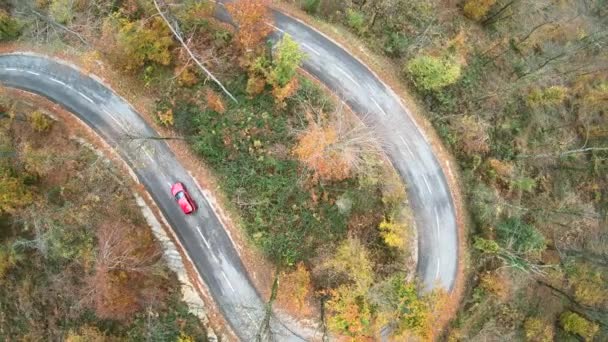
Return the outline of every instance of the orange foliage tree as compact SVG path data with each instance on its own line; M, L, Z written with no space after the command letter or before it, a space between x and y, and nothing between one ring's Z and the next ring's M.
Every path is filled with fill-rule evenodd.
M338 141L338 135L336 131L333 127L324 127L312 122L300 137L294 152L298 159L303 162L306 166L313 170L316 178L339 181L348 178L350 174L350 167L348 163L334 146Z
M156 263L160 255L159 249L149 231L128 225L121 226L114 224L102 224L96 232L98 243L95 270L94 274L88 279L90 295L88 299L99 317L113 319L125 319L135 312L140 309L140 302L145 296L139 292L143 285L146 272ZM148 295L156 295L156 292Z
M207 89L205 95L206 100L208 108L220 114L225 112L226 110L224 103L220 95L216 92L211 89Z
M294 271L288 273L284 273L280 282L281 285L279 289L277 299L279 303L283 304L282 306L295 311L302 315L310 314L310 310L306 306L306 299L310 292L311 288L311 276L305 265L303 263L299 263Z
M226 5L228 12L231 16L238 26L238 31L236 34L235 40L240 48L247 54L253 52L272 30L269 25L272 21L269 9L268 10L269 0L239 0Z
M338 181L346 179L351 176L352 172L360 169L364 162L365 155L377 153L378 148L370 131L361 123L351 123L344 120L342 109L338 108L332 115L332 121L325 123L314 121L309 114L309 124L305 131L301 134L293 151L296 157L314 173L314 179L333 181Z

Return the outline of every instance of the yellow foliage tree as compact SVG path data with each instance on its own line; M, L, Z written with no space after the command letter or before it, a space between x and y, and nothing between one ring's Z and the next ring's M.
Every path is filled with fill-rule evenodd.
M553 325L545 320L541 318L535 317L530 317L525 320L524 325L524 329L525 333L526 341L531 342L550 342L554 340L554 332Z
M379 224L380 233L386 245L392 247L399 248L404 246L405 240L405 236L407 228L401 224L392 220L385 219Z
M337 289L330 292L331 298L326 304L329 312L328 323L329 329L340 333L344 333L356 338L360 338L372 335L372 310L364 295L359 292L357 288L342 285Z
M349 237L339 246L335 254L334 258L326 262L325 266L330 267L349 276L351 280L355 283L356 289L363 292L372 284L374 275L373 270L372 263L369 258L369 253L365 246L355 237Z
M44 132L50 130L52 126L53 122L49 117L37 109L36 111L32 112L29 118L29 121L32 128L33 129L38 132Z
M463 10L465 15L471 19L477 21L485 17L491 8L496 2L496 0L467 0L464 5Z
M309 272L303 263L299 263L293 272L283 274L280 282L280 286L277 298L278 302L283 304L284 307L292 308L301 314L309 314L306 310L306 299L310 292L312 282L311 277Z

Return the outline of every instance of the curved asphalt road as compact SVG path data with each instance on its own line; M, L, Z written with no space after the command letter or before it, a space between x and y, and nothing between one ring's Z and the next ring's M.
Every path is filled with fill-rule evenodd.
M305 70L316 77L333 91L356 112L365 123L374 129L384 143L386 152L394 165L407 184L409 198L412 205L418 233L418 274L427 291L438 286L450 291L455 283L458 261L458 239L455 209L445 175L428 141L421 130L415 123L411 113L402 105L398 96L375 76L367 67L335 43L299 21L274 10L275 29L282 34L287 33L300 44L301 49L308 55L303 64Z
M0 55L0 82L5 86L21 89L41 95L71 111L93 129L108 143L113 146L134 171L137 177L151 195L172 227L207 286L218 306L236 334L244 341L254 341L264 314L264 303L252 284L230 239L204 195L191 176L178 162L166 144L159 140L132 140L127 137L156 137L157 133L122 99L98 81L67 65L39 56L23 54ZM176 181L183 182L199 206L199 210L191 216L183 215L170 193L170 185ZM303 341L274 319L270 323L276 340Z
M270 24L275 30L274 39L283 34L289 34L300 46L307 56L303 63L303 68L327 86L352 108L366 124L374 129L385 145L385 151L395 167L408 186L407 190L414 214L418 237L418 275L426 291L439 287L451 291L454 287L458 264L458 234L455 208L446 178L429 142L420 128L416 125L412 115L402 104L400 98L372 72L358 60L330 39L298 20L273 9L274 23ZM215 10L215 16L220 20L232 23L222 4L231 0L218 0Z

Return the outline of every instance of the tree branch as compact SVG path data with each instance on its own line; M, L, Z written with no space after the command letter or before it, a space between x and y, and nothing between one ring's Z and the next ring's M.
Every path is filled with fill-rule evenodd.
M181 44L188 53L193 61L221 88L223 92L227 95L236 103L238 103L237 99L233 96L215 76L202 64L191 50L184 41L181 36L169 21L165 15L162 11L159 4L157 0L153 0L154 3L157 10L160 15L172 32L175 37Z

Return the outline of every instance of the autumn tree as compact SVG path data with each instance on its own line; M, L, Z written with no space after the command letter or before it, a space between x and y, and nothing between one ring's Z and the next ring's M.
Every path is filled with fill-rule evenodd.
M96 312L100 317L118 319L123 319L140 309L140 301L141 295L138 291L141 281L142 274L146 271L150 271L152 266L157 262L159 255L158 247L155 243L150 231L134 228L128 225L102 224L97 231L98 246L96 255L95 272L88 280L91 295L90 299Z
M302 262L300 262L293 271L284 273L281 278L277 297L277 301L283 305L283 306L294 310L300 314L305 314L310 313L306 309L306 300L312 289L312 281L310 273Z
M599 330L599 326L588 320L576 313L570 311L566 311L560 315L559 321L561 325L566 332L578 335L586 341L593 341L594 337Z
M270 3L266 0L244 0L229 3L226 7L229 14L236 24L238 28L235 38L235 41L240 49L247 55L251 55L257 48L272 30L271 26L269 25L272 21L271 15L268 7Z
M118 15L114 15L109 17L104 26L104 39L108 42L107 51L116 64L128 71L135 71L142 67L147 63L156 63L162 65L169 65L172 59L170 50L173 45L173 40L171 31L160 17L155 17L145 20L131 21Z
M35 110L37 111L32 112L29 118L29 121L32 128L33 129L38 132L44 132L50 130L53 124L53 120L49 118L49 117L39 110Z
M496 2L496 0L467 0L464 5L463 10L465 15L471 19L477 21L485 17L491 8Z
M11 213L18 209L31 203L33 199L33 195L20 177L13 176L9 169L0 169L0 211Z
M11 17L9 13L2 9L0 9L0 41L7 41L15 39L21 34L21 26L18 21Z
M329 329L336 332L346 334L350 336L360 338L365 336L369 337L373 335L372 314L372 307L366 299L364 294L356 288L343 285L336 289L330 291L331 299L326 303L329 316L327 320Z
M365 162L364 158L366 154L375 154L378 149L369 129L361 123L347 123L341 111L341 107L333 115L333 120L325 123L323 119L315 120L311 118L308 127L299 135L298 142L293 151L297 158L313 172L315 179L334 181L344 180L352 175L353 171L358 171Z

